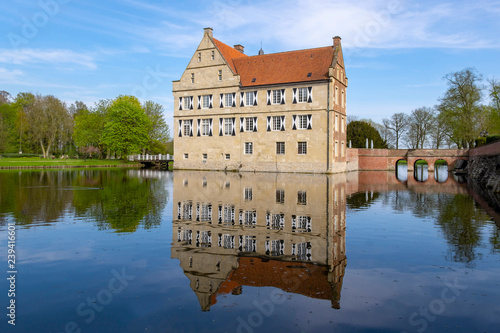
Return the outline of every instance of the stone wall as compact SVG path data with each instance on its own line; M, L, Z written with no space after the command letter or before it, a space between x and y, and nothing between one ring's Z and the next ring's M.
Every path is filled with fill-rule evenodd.
M467 170L469 177L475 181L483 189L496 193L500 193L500 141L476 148L470 149L469 160Z

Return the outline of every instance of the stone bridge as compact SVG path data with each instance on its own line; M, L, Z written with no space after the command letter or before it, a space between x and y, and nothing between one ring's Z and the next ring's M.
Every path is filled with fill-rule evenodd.
M422 159L428 163L428 171L433 173L435 164L437 160L443 160L447 162L449 170L454 169L455 163L459 160L469 160L469 149L380 149L348 149L347 155L348 167L349 170L357 169L361 171L382 170L387 170L391 171L396 169L396 165L399 160L405 160L408 164L408 172L413 172L414 168L415 162Z

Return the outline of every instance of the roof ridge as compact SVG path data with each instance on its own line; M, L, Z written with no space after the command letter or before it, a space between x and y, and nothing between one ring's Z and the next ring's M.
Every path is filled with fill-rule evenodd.
M268 53L261 55L257 55L247 56L248 58L259 57L264 57L281 54L287 53L302 52L311 50L315 50L329 48L333 48L333 46L322 46L324 47L319 47L303 49L294 50L288 51L284 51L272 53Z

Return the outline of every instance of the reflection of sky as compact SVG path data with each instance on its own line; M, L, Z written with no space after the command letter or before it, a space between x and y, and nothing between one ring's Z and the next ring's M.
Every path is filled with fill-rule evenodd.
M75 321L84 332L206 332L237 331L239 325L257 311L256 304L266 304L275 288L269 287L261 288L244 286L242 295L218 295L217 304L208 312L201 312L199 303L178 261L170 259L170 249L172 237L172 183L168 182L169 204L162 213L162 224L150 229L138 228L134 233L117 233L112 230L98 230L94 223L75 218L70 214L65 214L56 222L49 225L18 229L18 324L14 330L7 328L4 320L0 325L0 331L31 332L62 332L67 321ZM394 212L379 196L370 206L360 210L347 210L346 252L347 264L341 295L339 310L332 309L329 301L308 298L303 295L281 292L287 299L282 305L275 305L269 317L264 316L262 326L255 328L255 332L301 332L364 331L370 329L376 331L418 331L407 322L411 314L439 297L446 285L444 281L453 281L456 277L467 289L438 316L427 331L493 331L500 323L498 253L493 253L486 239L497 229L493 224L487 224L482 230L483 241L478 249L482 256L473 269L466 269L464 264L445 260L449 247L432 217L418 218L409 211ZM113 295L113 301L88 325L75 312L78 305L89 297L93 298L109 284L114 269L120 273L123 267L128 274L135 276L122 293ZM6 239L2 237L0 247L6 249ZM1 235L5 235L6 226L0 226ZM5 304L7 297L3 292L0 300ZM7 286L4 279L0 286L5 291ZM0 257L5 262L5 250ZM415 195L407 191L408 198Z

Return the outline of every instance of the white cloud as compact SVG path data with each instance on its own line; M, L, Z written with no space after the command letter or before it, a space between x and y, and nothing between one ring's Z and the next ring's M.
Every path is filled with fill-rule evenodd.
M97 68L94 58L90 55L70 50L57 49L53 50L29 49L14 50L10 49L0 49L0 63L23 65L36 63L49 64L74 64L82 66L92 70Z

